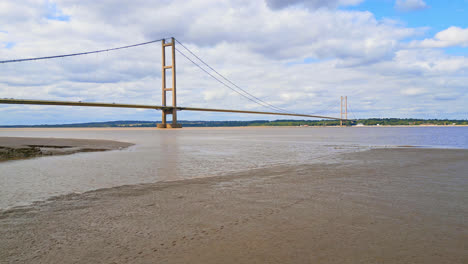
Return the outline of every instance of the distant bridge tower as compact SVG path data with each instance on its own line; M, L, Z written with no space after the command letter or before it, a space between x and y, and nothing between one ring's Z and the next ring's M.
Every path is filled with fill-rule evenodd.
M163 107L167 106L166 101L166 92L172 92L172 107L167 109L162 109L162 123L157 125L158 128L182 128L181 124L177 124L177 112L176 105L177 107L176 92L176 70L175 47L175 39L171 37L171 42L167 44L163 38L162 43L162 105ZM170 68L172 75L172 86L168 88L166 85L166 73ZM171 65L166 65L166 47L171 47ZM172 115L172 124L167 123L167 115Z
M347 119L347 96L341 96L341 102L340 119L340 126L343 126L343 116L346 121Z

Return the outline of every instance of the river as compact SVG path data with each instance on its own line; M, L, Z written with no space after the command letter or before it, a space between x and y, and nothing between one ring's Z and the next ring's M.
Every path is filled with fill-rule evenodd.
M232 174L237 172L279 165L291 165L308 164L316 162L337 162L341 153L367 150L371 148L396 147L468 148L468 127L351 127L347 128L277 127L262 128L187 128L175 130L139 129L81 129L77 128L69 129L60 128L54 129L0 129L0 136L31 137L47 137L115 140L134 143L136 145L124 150L104 152L82 153L65 156L44 157L26 160L11 161L0 163L0 209L30 204L35 201L42 201L54 196L125 185L139 184Z

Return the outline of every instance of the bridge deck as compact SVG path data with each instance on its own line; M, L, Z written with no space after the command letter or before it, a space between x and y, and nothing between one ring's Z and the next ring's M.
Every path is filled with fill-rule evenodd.
M60 101L40 100L18 99L0 99L0 104L15 104L38 105L45 105L68 106L100 107L130 108L147 109L151 109L169 111L175 108L171 106L144 105L132 104L109 103L93 102L86 102ZM185 107L175 107L179 111L185 110L186 111L194 111L217 112L236 113L255 114L274 115L291 116L295 116L315 118L329 119L336 120L346 120L341 118L315 115L300 114L292 113L270 112L254 111L240 110L218 109L205 108Z

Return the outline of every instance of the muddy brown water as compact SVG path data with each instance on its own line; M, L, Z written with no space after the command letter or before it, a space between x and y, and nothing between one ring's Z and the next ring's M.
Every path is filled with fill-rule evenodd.
M27 160L9 161L0 163L0 208L7 208L47 199L54 196L117 186L225 175L257 169L281 165L290 166L323 162L335 162L338 154L365 150L376 147L403 146L445 147L468 148L468 127L382 128L291 128L217 128L168 130L146 129L0 129L0 136L52 138L100 139L134 143L135 145L123 150L89 153L81 153L64 156L43 157Z

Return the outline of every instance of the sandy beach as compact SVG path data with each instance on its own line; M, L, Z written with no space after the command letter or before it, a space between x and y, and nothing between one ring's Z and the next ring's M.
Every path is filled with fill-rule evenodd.
M0 262L5 263L284 263L468 263L468 197L467 193L468 150L406 148L408 149L379 149L342 155L340 161L332 164L319 164L296 166L282 166L248 171L227 176L119 187L57 197L31 206L16 208L0 212Z

